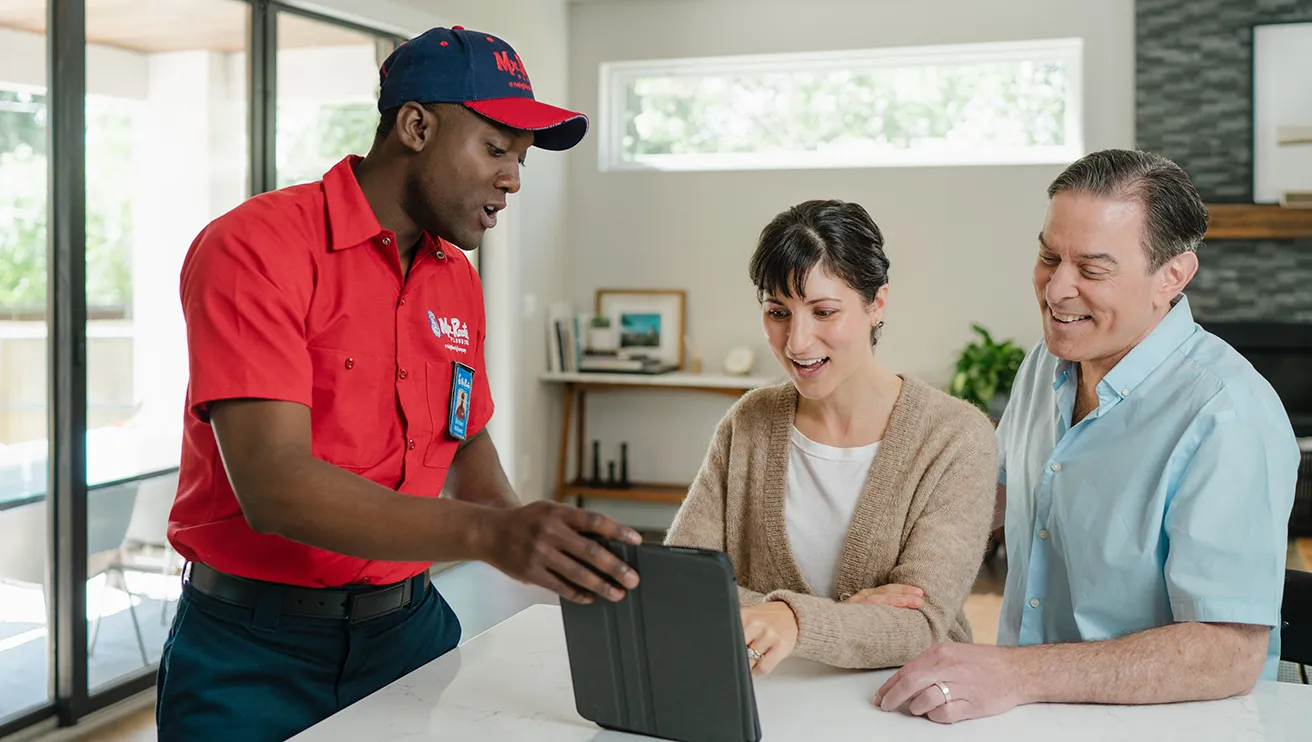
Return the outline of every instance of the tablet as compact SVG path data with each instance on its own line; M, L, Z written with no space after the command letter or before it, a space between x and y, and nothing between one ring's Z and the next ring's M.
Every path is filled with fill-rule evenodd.
M599 599L586 606L563 600L561 606L577 713L604 728L684 742L756 742L762 738L732 564L726 555L717 551L647 544L636 546L610 541L601 542L638 572L641 584L616 603Z

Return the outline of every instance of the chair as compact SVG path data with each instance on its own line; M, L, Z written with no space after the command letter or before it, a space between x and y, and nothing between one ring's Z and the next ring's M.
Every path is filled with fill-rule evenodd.
M48 524L47 501L40 501L0 511L0 580L42 587L46 602L48 624L50 587L47 582ZM87 534L88 560L87 579L109 571L123 543L132 513L136 492L136 485L124 485L95 490L88 493ZM128 592L128 606L136 633L137 644L144 664L148 664L147 655L133 603L135 596ZM88 652L93 652L100 619L98 611L91 630Z
M182 561L167 539L167 528L178 485L178 472L138 481L136 498L123 546L110 569L116 572L130 571L163 575L180 574ZM165 626L170 600L161 600L160 624Z
M1312 573L1298 570L1286 570L1284 591L1281 613L1282 620L1281 631L1281 660L1298 665L1298 674L1304 683L1309 682L1307 666L1312 664Z

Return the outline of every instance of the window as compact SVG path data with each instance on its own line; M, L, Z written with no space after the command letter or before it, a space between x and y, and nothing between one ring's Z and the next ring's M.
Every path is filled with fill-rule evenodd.
M699 170L1009 164L1067 162L1083 154L1081 100L1081 40L1060 40L838 52L611 63L601 65L601 170Z
M43 586L48 567L47 504L43 489L48 442L46 380L47 375L46 264L47 228L47 115L44 92L44 69L16 63L25 58L40 57L47 42L43 26L32 30L7 27L0 19L0 727L33 708L39 708L51 701L48 604ZM33 494L31 484L39 467L42 483ZM11 507L22 498L28 500L25 508Z
M373 35L284 12L279 15L277 74L277 187L316 181L347 154L368 154L380 119L377 107L380 66L400 40Z
M115 485L110 483L178 467L188 371L186 337L178 286L183 258L196 236L211 220L241 203L247 196L247 44L250 6L234 0L189 0L185 7L153 1L134 8L98 2L87 5L86 191L87 421L88 684L93 693L121 679L147 671L159 658L180 587L164 533L176 476Z

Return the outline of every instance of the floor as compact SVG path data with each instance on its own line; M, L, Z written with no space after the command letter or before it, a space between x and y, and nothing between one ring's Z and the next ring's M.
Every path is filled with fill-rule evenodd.
M110 585L104 573L88 581L87 590L88 619L95 632L88 659L89 683L96 688L141 671L158 661L180 585L177 577L128 572L126 576L128 592ZM48 696L48 633L44 592L40 585L0 583L0 717L45 703Z
M460 616L465 630L462 642L497 624L527 602L554 602L554 596L546 591L514 582L492 568L480 563L469 563L453 567L434 578L434 582ZM965 609L973 628L975 642L993 644L996 640L998 616L1000 610L1003 572L1001 568L985 566L978 578L972 595L968 598ZM153 710L146 709L82 738L81 742L155 742ZM1290 545L1288 557L1291 568L1312 569L1312 539L1303 539Z

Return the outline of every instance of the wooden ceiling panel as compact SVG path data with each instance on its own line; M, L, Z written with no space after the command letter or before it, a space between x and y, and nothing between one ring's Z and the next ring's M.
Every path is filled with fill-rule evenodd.
M87 0L87 34L88 42L146 53L205 49L224 52L246 51L250 6L237 0ZM372 36L287 13L279 14L279 47L283 49L322 46L374 44ZM46 0L0 0L0 26L43 34L46 26Z

